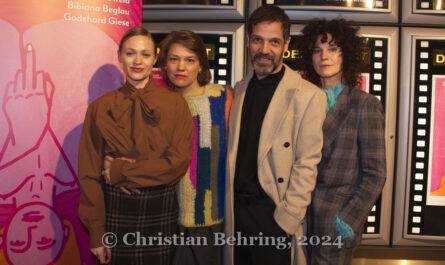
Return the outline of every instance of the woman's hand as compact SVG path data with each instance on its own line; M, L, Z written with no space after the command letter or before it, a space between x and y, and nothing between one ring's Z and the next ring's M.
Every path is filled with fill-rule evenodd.
M105 182L108 184L110 184L110 172L111 164L114 159L114 158L108 155L106 155L104 159L103 169L102 174L104 177Z
M110 248L106 248L102 246L101 247L93 248L90 249L91 251L97 258L100 262L102 264L108 264L111 260L111 250Z
M105 182L109 185L111 180L110 176L110 172L111 164L114 159L114 158L108 155L106 155L104 159L104 165L103 163L104 170L103 168L102 174L104 177ZM137 194L141 194L140 190L136 189L132 189L123 187L118 187L122 190L121 191L128 195L130 195L133 193ZM128 162L130 163L134 163L137 161L135 160L130 158L124 157L119 157L115 159L118 159L123 160Z

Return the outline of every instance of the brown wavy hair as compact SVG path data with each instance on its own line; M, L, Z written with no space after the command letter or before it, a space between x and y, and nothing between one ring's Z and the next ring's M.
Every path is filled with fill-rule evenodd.
M303 62L303 71L309 81L320 86L320 77L314 69L312 61L313 52L317 39L320 35L322 36L321 41L323 43L327 42L328 34L331 34L332 38L331 42L335 43L341 50L343 58L342 73L343 82L347 84L352 88L359 87L361 84L360 74L365 70L365 65L362 58L363 54L367 47L365 41L357 34L360 28L355 22L342 19L335 19L331 20L321 19L313 19L306 25L302 31L303 35L301 40L298 44L299 48L302 52Z
M162 40L160 46L160 51L158 59L158 65L161 69L163 74L163 78L167 85L172 88L176 88L168 79L166 71L167 56L170 49L173 44L179 44L185 47L197 55L200 65L201 70L198 74L197 79L199 85L202 86L206 85L210 82L211 78L211 74L206 49L203 40L198 35L191 31L185 30L178 31L173 31Z

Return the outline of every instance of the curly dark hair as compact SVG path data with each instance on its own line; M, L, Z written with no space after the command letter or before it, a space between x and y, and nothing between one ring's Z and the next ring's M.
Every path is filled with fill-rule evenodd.
M300 43L298 43L299 48L302 52L303 62L303 71L309 81L320 86L320 78L314 69L312 61L313 52L317 39L321 35L322 37L321 42L325 43L328 38L327 34L331 34L332 38L331 42L335 43L341 50L343 58L342 73L342 80L352 88L359 87L361 84L360 74L365 70L365 65L362 58L364 52L367 44L362 38L358 36L359 27L355 22L342 19L335 19L331 20L321 19L313 19L306 25L302 31L303 35Z
M198 74L197 79L199 85L202 86L206 85L210 82L211 78L211 73L206 50L205 45L203 41L200 36L195 33L191 31L185 30L180 30L178 31L173 31L162 40L160 46L161 49L158 58L158 66L162 69L163 75L164 80L170 87L175 88L173 84L168 80L166 72L167 56L170 49L173 44L179 44L185 47L194 53L195 53L199 60L201 70Z

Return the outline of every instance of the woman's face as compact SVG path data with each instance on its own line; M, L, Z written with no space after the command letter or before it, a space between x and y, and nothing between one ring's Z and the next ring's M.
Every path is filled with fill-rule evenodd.
M156 57L154 43L150 38L146 36L139 35L128 38L123 44L122 49L119 53L119 62L122 63L123 70L126 75L127 81L131 84L136 88L144 88L149 80L149 76L151 72L152 68L156 61Z
M341 48L336 45L335 42L331 42L332 38L332 35L328 33L327 36L327 41L323 43L321 41L322 35L318 36L313 52L312 57L312 61L314 69L320 77L323 85L324 82L335 83L341 84L342 72L342 68L343 58Z
M184 89L190 87L199 87L198 81L197 79L199 71L201 70L198 56L193 52L187 48L180 44L176 43L171 45L169 50L167 54L166 63L166 69L168 80L173 83L174 86L180 89Z

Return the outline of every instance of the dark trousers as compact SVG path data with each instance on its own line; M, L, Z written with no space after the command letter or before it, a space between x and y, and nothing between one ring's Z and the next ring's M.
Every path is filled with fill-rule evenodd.
M291 239L287 235L278 225L274 220L273 215L275 208L274 202L268 197L260 197L242 196L238 194L235 198L235 232L240 233L244 237L262 237L264 242L254 241L256 244L240 245L236 244L234 255L235 265L274 265L278 264L283 265L291 263L290 243ZM267 247L263 244L267 241ZM259 245L263 243L262 247Z
M207 239L207 245L189 246L178 246L176 247L172 265L218 265L222 264L222 246L216 246L214 241L215 233L223 233L223 223L215 225L202 227L187 227L179 226L179 234L183 233L183 237L201 238L203 237Z

